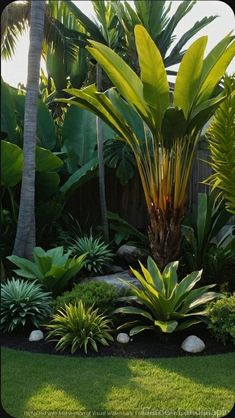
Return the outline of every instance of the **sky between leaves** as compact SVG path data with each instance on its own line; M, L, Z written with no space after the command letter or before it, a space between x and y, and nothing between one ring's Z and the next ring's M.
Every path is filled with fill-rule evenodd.
M212 22L190 41L187 46L191 44L193 40L199 36L208 35L208 42L206 52L206 54L229 32L235 28L235 19L233 11L227 3L221 1L203 0L198 0L197 3L187 16L183 18L175 32L178 39L198 20L210 15L218 15L219 17ZM27 73L27 59L29 44L29 33L27 32L19 39L13 60L2 61L2 76L4 80L11 85L17 87L17 84L20 82L26 85ZM79 0L81 1L74 1L79 7L88 17L93 18L93 13L92 5L89 0L85 1ZM173 0L171 13L173 14L181 1ZM235 72L235 57L233 61L226 72L231 73ZM42 67L45 72L45 64L42 60ZM172 69L177 69L178 65L172 67ZM133 3L131 0L129 3Z

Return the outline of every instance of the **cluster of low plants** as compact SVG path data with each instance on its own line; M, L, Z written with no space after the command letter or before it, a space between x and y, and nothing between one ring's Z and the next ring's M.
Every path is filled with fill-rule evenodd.
M210 291L215 285L210 285L194 288L201 278L202 270L193 272L178 282L177 271L179 262L175 261L167 264L162 273L152 258L148 257L146 269L140 262L142 274L138 271L131 268L132 272L142 287L140 288L128 282L127 283L131 289L139 306L127 306L116 309L116 313L134 316L137 318L122 325L118 329L129 328L131 336L147 330L168 333L185 329L206 319L207 315L207 303L220 296L217 292ZM125 298L128 303L133 302L133 296Z
M231 341L235 346L235 293L231 294L233 295L223 297L223 298L215 302L210 304L208 310L208 316L209 322L208 327L213 336L219 341L221 341L225 344Z
M87 272L92 273L102 273L104 268L113 261L113 255L108 245L104 243L101 237L94 238L91 231L90 234L79 237L72 239L69 243L68 248L73 255L79 256L86 253L86 258L84 261L84 268Z
M54 305L54 309L57 310L64 307L68 303L74 304L82 300L83 304L88 307L93 306L99 309L104 312L112 312L115 308L120 297L123 297L124 292L119 289L113 285L108 283L94 280L95 281L89 281L85 283L79 283L75 285L71 291L67 291L62 294L55 299Z
M61 293L68 285L71 279L82 269L86 254L71 258L71 251L64 253L64 247L58 247L45 251L40 247L35 247L33 251L33 261L14 255L7 257L7 258L20 269L14 270L16 274L29 280L37 280L42 286L55 295Z
M78 349L83 349L87 355L87 349L90 348L98 352L98 344L102 344L104 346L108 346L113 340L111 333L111 320L99 312L99 310L92 307L86 307L81 300L74 305L70 304L66 305L55 313L52 318L50 324L46 325L49 331L46 339L55 342L57 342L55 346L57 350L64 350L70 347L72 354Z
M51 294L49 292L45 292L39 284L35 282L29 282L19 279L12 278L1 284L1 330L4 332L11 332L26 326L32 325L38 328L49 316L52 310L51 306L52 300Z

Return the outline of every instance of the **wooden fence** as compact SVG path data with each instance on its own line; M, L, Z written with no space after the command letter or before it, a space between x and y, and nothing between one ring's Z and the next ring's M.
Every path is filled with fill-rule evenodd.
M113 170L106 169L106 189L108 210L118 213L122 217L134 226L142 230L146 229L148 223L148 219L144 196L138 173L125 186L121 185L119 181L115 176ZM68 209L73 215L78 217L81 225L89 225L87 224L99 225L101 221L99 205L99 192L98 179L93 179L89 184L82 186L71 198L68 205ZM199 192L208 192L209 188L201 182L207 178L211 173L211 169L208 163L207 163L209 152L199 150L194 163L189 188L189 207L197 202L197 197ZM233 218L231 222L235 220Z

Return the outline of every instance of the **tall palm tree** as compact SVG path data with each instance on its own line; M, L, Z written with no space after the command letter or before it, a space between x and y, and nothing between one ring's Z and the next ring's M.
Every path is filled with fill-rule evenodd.
M20 203L16 235L13 253L19 256L29 258L32 256L32 251L36 241L35 236L35 165L37 114L37 104L39 85L40 63L44 29L45 0L35 0L31 2L30 19L30 41L28 59L28 70L26 94L25 104L24 127L24 141L23 145L24 161L22 181L21 188Z

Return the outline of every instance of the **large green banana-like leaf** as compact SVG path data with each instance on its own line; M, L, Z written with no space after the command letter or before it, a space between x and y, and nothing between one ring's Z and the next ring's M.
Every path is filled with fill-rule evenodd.
M74 96L71 101L71 99L59 99L61 101L79 106L96 114L104 120L121 138L125 138L130 145L137 141L137 140L132 130L128 125L125 120L122 116L113 105L111 101L105 95L101 93L99 94L93 93L93 90L88 90L88 88L83 90L69 89L64 90Z
M144 27L138 24L135 28L135 38L141 72L141 77L143 85L143 91L144 99L152 109L154 115L155 123L160 132L161 124L165 111L169 105L169 85L167 80L167 76L163 61L160 52Z
M1 159L2 175L1 182L4 186L8 187L12 187L21 181L23 166L23 150L16 145L2 140L1 143ZM40 147L36 147L36 171L41 173L52 172L58 169L63 165L63 161L58 157L48 150L44 149ZM53 179L49 180L55 185L55 175ZM56 177L56 181L58 184L58 174Z
M92 178L97 175L98 159L94 158L87 163L85 164L71 175L67 181L61 186L60 191L63 193L70 193L76 189L78 187L86 182Z
M77 170L79 166L82 166L90 160L94 158L97 154L95 150L96 142L96 136L95 117L92 113L73 105L68 109L65 117L62 129L62 137L63 145L62 150L66 152L67 156L66 163L69 173L73 173Z
M19 144L19 135L16 128L17 128L17 124L16 117L14 109L14 91L11 87L1 80L1 132L2 132L6 133L9 141L15 143L15 144Z
M94 57L104 70L110 79L117 88L120 93L134 109L137 109L138 111L145 120L148 120L148 109L144 100L143 93L143 86L141 81L134 71L129 67L121 57L105 45L99 43L94 41L89 41L92 46L87 48L90 53Z
M19 183L21 179L22 175L23 163L23 156L22 149L15 144L2 140L1 141L1 184L6 187L12 187Z
M106 96L110 99L113 105L120 113L127 123L131 128L134 132L137 138L142 142L145 140L144 124L143 121L136 111L122 98L115 88L111 88L106 91Z
M214 54L214 55L210 56L210 61L207 56L208 61L205 60L203 66L202 79L200 83L200 87L197 93L197 97L196 98L197 104L201 103L206 100L209 99L214 89L224 74L228 66L232 60L235 56L235 42L234 40L228 48L222 52L218 53L218 50L214 51ZM217 52L217 55L215 55L215 52Z
M181 62L176 79L174 93L174 105L182 109L186 119L189 114L195 97L199 86L202 71L203 63L203 58L205 49L207 42L207 36L203 36L195 41L189 48L185 54Z
M36 171L41 172L53 171L57 170L62 167L63 163L63 161L57 156L50 151L46 149L40 147L36 147Z

